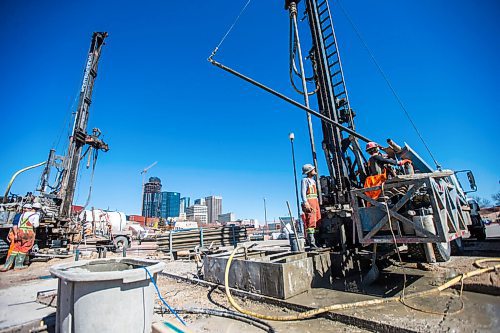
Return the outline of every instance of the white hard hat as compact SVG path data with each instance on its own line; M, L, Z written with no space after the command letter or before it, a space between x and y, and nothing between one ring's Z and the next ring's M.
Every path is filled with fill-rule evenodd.
M312 165L310 164L306 164L302 166L302 174L307 174L314 170L316 168Z
M23 207L25 209L32 209L32 205L30 204L24 204Z
M42 205L38 202L34 203L32 206L32 208L37 209L41 209L42 207Z

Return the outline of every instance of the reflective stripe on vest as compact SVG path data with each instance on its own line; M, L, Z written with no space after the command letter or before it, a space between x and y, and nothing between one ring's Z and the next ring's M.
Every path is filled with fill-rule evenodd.
M30 217L35 215L35 212L24 219L21 219L18 228L22 230L32 230L35 228L32 226L28 226L27 224L29 220Z
M309 199L317 198L318 197L317 192L316 184L311 184L313 185L309 185L306 190L306 198Z

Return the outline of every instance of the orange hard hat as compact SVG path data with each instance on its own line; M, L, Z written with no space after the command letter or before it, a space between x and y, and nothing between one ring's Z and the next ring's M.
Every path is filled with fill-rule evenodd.
M370 150L374 148L378 148L379 147L377 143L373 142L368 142L365 149L366 151Z

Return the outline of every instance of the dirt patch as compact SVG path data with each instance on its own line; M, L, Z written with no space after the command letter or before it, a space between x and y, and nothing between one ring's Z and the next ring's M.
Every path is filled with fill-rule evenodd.
M498 270L490 273L487 273L472 277L464 280L464 290L478 292L498 296L500 296L500 271ZM474 264L475 261L483 258L473 257L474 258L466 257L452 257L449 262L440 264L441 267L451 269L456 272L456 275L478 269L479 267ZM494 264L492 263L484 263L486 266ZM460 284L454 287L460 289Z
M201 308L225 310L234 310L228 302L225 294L220 290L199 285L190 284L166 277L160 276L158 280L160 291L171 307L178 308ZM181 318L187 322L189 328L197 332L262 332L262 330L244 323L235 320L205 315L194 315L180 314ZM295 322L267 322L278 332L296 333L309 332L313 333L333 331L338 332L369 332L354 326L347 325L324 318L316 318L308 320ZM294 312L288 309L243 298L238 298L238 302L243 308L263 314L274 315L284 315ZM155 315L155 319L159 321L166 318L174 318L171 314L163 314L159 311ZM167 263L167 271L180 265L177 263ZM158 311L161 307L161 303L158 298L155 307Z

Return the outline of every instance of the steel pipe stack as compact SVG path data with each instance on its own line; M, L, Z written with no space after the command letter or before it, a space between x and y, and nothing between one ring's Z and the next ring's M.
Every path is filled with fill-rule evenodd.
M194 250L197 246L205 248L223 246L233 246L248 239L246 227L242 226L226 226L228 227L207 228L187 229L173 230L165 234L158 235L156 239L159 251L172 253L181 250Z

